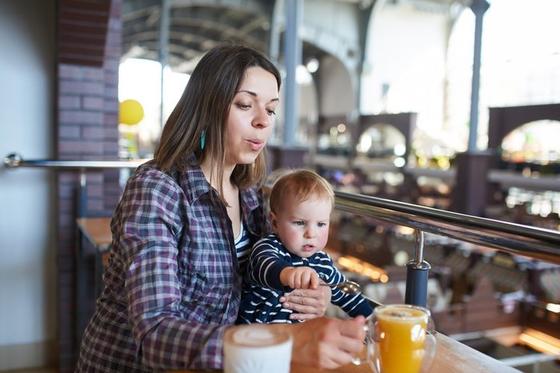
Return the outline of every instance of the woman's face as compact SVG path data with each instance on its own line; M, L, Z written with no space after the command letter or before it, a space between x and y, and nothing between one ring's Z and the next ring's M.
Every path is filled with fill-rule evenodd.
M243 79L230 107L226 125L225 139L226 163L232 165L253 163L259 154L263 150L270 135L275 121L276 109L279 101L278 94L278 86L274 75L260 67L250 67L246 71Z

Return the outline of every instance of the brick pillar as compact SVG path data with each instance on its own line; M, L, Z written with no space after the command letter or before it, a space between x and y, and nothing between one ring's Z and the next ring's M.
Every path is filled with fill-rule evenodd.
M121 52L121 14L122 0L58 0L57 31L57 44L58 105L56 125L57 158L63 160L97 160L118 158L118 98L117 93L119 60ZM59 370L64 373L73 371L79 347L76 340L77 331L75 322L77 307L76 293L77 197L79 186L79 173L74 170L57 173L58 191L58 316ZM91 216L110 215L120 194L118 183L118 171L87 172L87 193L85 213Z
M485 216L485 208L489 203L492 187L487 179L489 170L494 169L497 162L497 156L492 152L486 151L487 152L467 153L461 153L456 156L456 173L455 185L452 196L451 210L462 213L478 216Z
M287 147L270 145L267 147L268 155L268 167L270 171L280 168L297 168L304 167L306 163L306 159L305 158L308 154L309 149L302 147Z
M103 138L103 157L106 159L118 159L119 146L118 117L119 104L118 97L118 74L120 61L122 53L122 4L123 0L112 0L111 5L111 11L109 20L103 69L104 73L103 120L104 137ZM119 170L104 171L104 179L102 199L103 203L102 209L103 211L112 213L120 197L121 193L119 185Z

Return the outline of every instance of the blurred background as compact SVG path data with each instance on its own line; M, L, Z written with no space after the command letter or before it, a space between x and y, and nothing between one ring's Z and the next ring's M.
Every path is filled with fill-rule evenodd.
M109 219L132 167L153 155L163 124L179 98L196 63L207 50L223 43L241 43L259 49L275 62L284 76L275 134L267 147L270 171L293 167L314 168L340 190L560 231L560 41L559 0L19 0L0 0L0 154L6 158L0 177L0 371L43 369L72 372L83 327L95 306L105 254L110 245ZM426 235L426 258L430 263L429 302L438 330L525 372L560 372L556 354L560 353L560 270L558 266L434 235ZM349 277L360 283L367 295L382 303L403 302L405 265L414 253L413 230L335 211L328 249ZM112 160L133 162L94 168L83 162ZM50 160L80 162L66 168L40 162ZM22 160L37 160L36 167L26 167Z

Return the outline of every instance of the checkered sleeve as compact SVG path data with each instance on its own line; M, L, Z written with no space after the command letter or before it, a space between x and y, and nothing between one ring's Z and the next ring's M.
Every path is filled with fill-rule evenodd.
M126 249L127 270L125 284L125 289L128 299L128 313L137 347L137 352L146 366L155 369L214 369L222 367L222 340L226 325L204 325L182 317L179 310L182 294L180 281L178 277L178 239L185 223L181 218L180 189L173 179L161 173L151 175L130 179L122 200L120 246Z

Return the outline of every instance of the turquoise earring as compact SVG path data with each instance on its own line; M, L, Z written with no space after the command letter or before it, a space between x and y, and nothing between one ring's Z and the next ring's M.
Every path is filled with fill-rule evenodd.
M200 141L199 146L200 144L200 149L201 151L204 150L205 146L206 138L206 132L204 129L201 133L200 137Z

